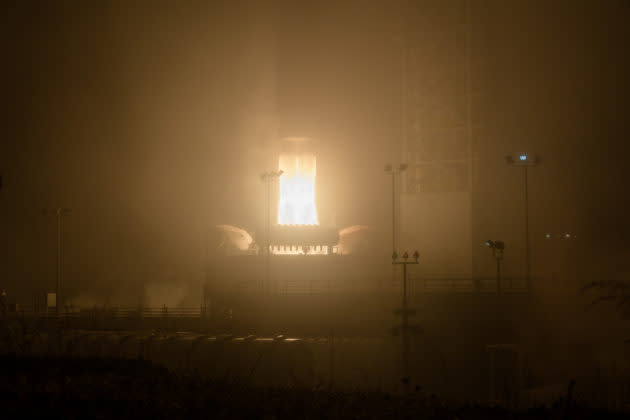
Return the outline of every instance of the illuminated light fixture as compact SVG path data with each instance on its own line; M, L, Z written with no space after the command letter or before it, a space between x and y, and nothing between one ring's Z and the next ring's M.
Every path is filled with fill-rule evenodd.
M540 162L537 156L526 153L516 153L518 154L510 155L506 156L506 162L511 165L522 166L535 166Z
M495 240L497 241L487 240L484 245L494 250L495 249L501 251L503 251L505 247L505 245L503 241Z
M386 164L384 167L384 171L390 173L404 172L408 167L408 165L403 163L398 166L398 168L394 168L392 164Z
M573 233L569 232L564 232L562 233L554 233L556 234L546 233L545 235L545 239L552 239L569 240L573 240L577 239L577 235Z
M279 170L283 172L280 178L280 196L278 204L278 225L319 225L317 210L315 200L316 156L310 153L282 153L279 158Z
M399 257L398 253L395 250L392 254L392 258L393 264L416 264L418 263L419 255L420 255L418 251L416 250L412 255L414 259L414 262L408 262L409 257L410 257L408 252L406 250L403 254L402 257L404 261L405 262L401 262L397 261Z

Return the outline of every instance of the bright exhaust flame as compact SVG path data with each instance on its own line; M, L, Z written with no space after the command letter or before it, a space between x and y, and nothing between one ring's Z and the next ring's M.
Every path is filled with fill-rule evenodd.
M280 187L280 196L278 206L278 224L283 225L319 225L315 201L316 156L312 154L281 154L279 160L279 168L284 173L279 177Z

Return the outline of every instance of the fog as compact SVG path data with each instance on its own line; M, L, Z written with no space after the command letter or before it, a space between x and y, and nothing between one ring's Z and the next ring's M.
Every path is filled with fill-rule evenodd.
M399 304L401 271L392 272L392 175L382 170L386 164L409 164L396 182L396 251L420 251L419 265L408 268L416 291L430 283L494 281L497 263L484 243L488 239L506 242L500 271L506 287L531 284L523 311L555 328L598 343L602 326L612 322L609 341L623 343L623 326L615 310L584 311L599 292L579 293L589 282L612 279L626 281L630 272L627 123L630 64L628 52L630 6L627 1L358 1L275 1L128 2L122 1L13 2L3 7L3 40L6 113L0 149L0 288L6 289L10 300L27 306L35 296L55 291L57 275L57 219L44 209L70 208L62 219L62 295L64 304L87 308L102 305L186 306L213 305L220 309L256 307L264 254L230 257L217 225L231 225L249 233L262 251L267 216L264 172L276 170L286 137L309 138L309 151L317 155L316 201L320 226L335 232L361 224L360 239L345 239L354 249L334 263L272 258L270 288L289 302L260 325L265 332L295 328L296 333L327 333L334 327L351 335L364 333L361 316L374 320L374 331L385 333L395 320L390 311ZM425 330L450 322L439 301L420 294ZM525 153L538 157L538 164L527 169L527 214L525 208L523 168L506 164L506 156ZM366 297L337 304L334 290ZM520 331L529 340L522 348L539 349L537 335ZM273 183L271 210L273 220L278 191ZM525 215L528 219L529 264L525 242Z

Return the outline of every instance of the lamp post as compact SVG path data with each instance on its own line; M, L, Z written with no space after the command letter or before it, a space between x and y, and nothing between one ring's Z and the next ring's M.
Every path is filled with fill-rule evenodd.
M61 247L62 243L62 215L72 212L70 208L56 208L54 209L48 209L44 210L44 214L56 215L57 221L57 262L56 285L56 315L59 316L59 307L61 303L61 288L62 272L61 265L62 251Z
M386 164L384 168L385 172L390 174L392 178L392 252L395 252L396 248L396 199L396 195L397 175L403 172L407 169L408 165L406 164L400 164L397 169L393 167L392 164Z
M526 277L527 289L531 292L530 261L529 230L528 199L528 167L535 167L539 162L538 157L527 153L520 153L515 156L510 155L506 157L506 160L509 165L523 167L524 171L524 192L525 214L525 247Z
M266 205L265 236L266 244L265 248L266 260L266 279L267 287L269 287L270 281L270 242L271 206L271 183L283 174L282 169L277 171L269 171L265 172L260 175L262 181L265 182L266 188ZM261 283L261 292L265 294L265 285Z
M497 240L493 241L488 239L485 243L486 246L492 249L492 254L496 261L496 267L497 273L496 271L497 281L497 294L500 294L501 290L501 274L500 263L503 258L503 253L505 246L504 242Z
M405 251L402 257L402 261L398 260L398 255L395 250L392 255L392 265L403 265L403 283L402 304L402 308L395 310L394 314L402 316L402 327L401 325L403 342L403 374L407 375L409 371L409 329L408 317L416 314L415 309L408 308L407 297L407 265L411 264L418 265L419 251L415 251L413 255L413 261L409 261L409 254ZM404 377L403 381L405 388L405 392L407 392L409 384L409 377Z

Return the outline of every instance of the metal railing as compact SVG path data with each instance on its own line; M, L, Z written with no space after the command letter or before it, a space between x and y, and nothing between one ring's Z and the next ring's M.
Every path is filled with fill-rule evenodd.
M30 305L15 305L11 310L7 311L6 315L16 314L21 315L48 318L83 319L116 319L171 318L202 318L206 313L206 309L204 306L190 307L171 307L164 305L160 307L128 306L113 306L103 305L88 307L65 306L57 313L54 307L47 308L36 304Z
M327 294L362 293L381 293L388 288L394 291L399 291L402 287L402 279L397 279L394 283L384 282L364 282L357 280L333 281L325 279L317 280L293 280L278 282L275 292L282 295L287 294ZM479 293L488 294L497 293L497 278L432 278L408 277L408 294L443 293ZM500 292L507 294L527 293L527 281L523 278L505 278L500 281Z
M497 294L497 280L494 278L422 278L417 277L409 279L410 293L416 294L421 293L478 293ZM500 292L508 294L515 293L527 293L527 280L518 278L516 279L506 278L508 279L501 279L500 286Z

